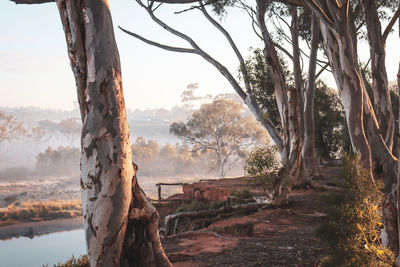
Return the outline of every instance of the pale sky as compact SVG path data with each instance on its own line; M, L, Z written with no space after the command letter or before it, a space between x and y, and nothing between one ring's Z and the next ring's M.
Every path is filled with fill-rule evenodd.
M1 0L0 8L0 107L32 106L45 108L72 109L76 98L75 85L66 51L66 45L58 12L55 3L36 5L18 5L6 0ZM116 0L110 1L117 42L121 58L126 106L131 109L160 108L170 108L179 103L179 96L189 83L200 83L199 94L235 93L230 85L215 68L199 56L165 51L145 44L123 33L115 27L119 25L131 31L139 33L147 38L171 45L189 46L153 23L144 10L139 7L136 1ZM183 10L184 6L170 5L163 5L156 14L181 31L193 37L201 47L226 65L233 75L237 75L238 61L224 38L203 17L199 10L177 15L173 14L174 10ZM249 46L262 47L259 39L254 35L247 15L235 9L222 22L234 39L245 57L249 55L248 50ZM387 64L389 80L395 80L400 57L398 34L390 36L387 47ZM326 81L334 87L331 75L326 75ZM368 58L368 48L364 45L363 58Z

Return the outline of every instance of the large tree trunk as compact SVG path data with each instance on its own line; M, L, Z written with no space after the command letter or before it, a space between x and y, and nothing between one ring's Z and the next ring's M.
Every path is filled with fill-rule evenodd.
M294 88L288 88L289 116L289 121L290 153L288 161L283 167L279 174L278 180L273 189L272 195L272 199L271 204L277 206L288 204L289 195L292 190L293 186L298 182L301 160L301 147L300 134L299 119L298 115L299 111L297 90Z
M277 205L286 204L293 187L298 181L301 164L301 138L302 132L300 126L299 97L297 88L287 88L282 67L279 61L279 57L273 44L265 22L265 13L270 1L257 0L257 21L261 31L265 47L264 50L264 55L274 83L274 91L281 119L283 136L283 149L285 157L282 163L283 167L279 177L278 182L274 187L272 194L272 204ZM301 89L301 82L299 77L297 77L297 85ZM297 75L300 72L297 68Z
M267 7L271 1L257 0L257 21L261 31L263 39L264 45L264 50L263 50L267 65L271 73L272 78L274 83L274 91L280 116L281 119L283 144L281 153L282 165L286 166L289 158L290 153L289 128L289 112L287 90L286 86L283 72L282 67L279 61L278 55L273 44L268 30L266 26L265 19L265 15Z
M372 161L376 169L382 169L383 173L377 174L375 170L375 177L383 177L385 185L384 192L386 193L385 202L383 206L383 217L388 246L394 251L398 251L398 239L396 202L397 188L395 188L397 177L396 167L397 159L393 157L390 150L386 145L380 133L379 125L376 119L372 104L367 94L356 55L356 36L353 23L349 18L345 8L339 9L331 5L331 13L335 19L336 30L334 31L321 20L321 27L326 49L336 82L339 89L346 113L348 127L354 151L360 155L365 167L369 169L371 173L371 179L373 179L373 174Z
M388 83L385 60L385 44L382 37L380 20L379 20L377 7L375 1L363 0L361 2L365 16L370 48L371 67L373 83L374 109L384 140L389 149L392 150L395 126Z
M129 131L124 103L119 56L115 41L111 17L107 1L81 0L57 0L68 48L68 53L75 78L83 125L82 131L81 158L81 177L82 201L88 254L91 266L171 266L162 249L158 234L157 222L158 216L156 211L138 186L132 161Z
M363 93L365 89L358 63L357 54L355 50L354 37L352 33L346 13L346 9L342 9L336 10L341 19L336 32L332 32L323 22L321 25L321 31L325 44L327 53L336 83L340 91L340 95L344 106L352 146L355 152L359 154L363 163L365 168L369 170L371 178L373 178L372 169L371 153L368 141L364 130L363 117Z
M315 135L314 112L315 84L315 80L316 64L319 40L320 30L319 25L319 21L313 13L312 18L311 28L312 34L311 47L309 67L308 74L308 79L305 93L304 104L304 140L302 148L302 152L304 176L308 179L319 175L319 162L316 154L315 147Z

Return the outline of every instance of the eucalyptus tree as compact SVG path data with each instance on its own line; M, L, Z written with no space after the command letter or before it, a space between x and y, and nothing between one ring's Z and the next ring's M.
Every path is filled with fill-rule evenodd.
M82 0L56 0L61 19L67 44L67 50L76 84L82 122L81 145L81 175L80 180L86 239L90 265L95 266L171 266L161 246L158 231L158 213L139 186L135 175L137 168L132 162L132 157L128 126L124 101L120 63L118 51L114 36L113 27L108 1ZM55 1L47 0L12 0L18 4L36 4Z
M242 3L245 8L252 18L254 23L258 28L256 32L264 43L264 57L272 77L274 94L280 119L274 122L268 114L268 109L264 111L257 100L258 96L253 84L249 78L250 75L243 57L231 36L222 25L218 22L208 13L206 6L212 4L218 14L228 2L213 1L209 3L199 2L197 6L191 8L200 10L205 17L226 39L233 50L239 62L241 75L243 79L243 87L229 70L215 58L211 56L205 51L189 36L171 27L157 17L155 12L159 6L154 1L144 2L137 0L138 4L145 9L153 21L169 32L187 42L191 48L177 47L161 44L145 38L137 34L120 27L124 32L146 43L169 51L196 54L201 56L221 72L254 115L262 124L267 131L278 148L284 170L281 181L275 190L274 197L275 204L281 204L287 202L289 193L294 183L298 182L302 159L304 159L305 180L300 182L309 182L311 177L318 175L318 161L316 157L315 148L313 118L313 102L315 87L314 83L316 74L315 66L317 59L318 40L319 34L318 23L313 23L312 51L309 69L309 82L306 87L306 104L304 105L302 73L300 67L300 49L298 43L298 25L297 8L292 8L290 14L292 18L291 33L293 41L293 55L278 44L273 42L265 22L266 8L264 1L257 1L257 10ZM294 70L295 84L289 85L285 80L285 76L276 47L287 53L294 63ZM307 117L303 118L303 108ZM272 88L260 88L265 91ZM231 4L238 1L227 1ZM306 145L303 150L303 139ZM304 121L308 125L303 128ZM160 1L166 3L172 3L169 1ZM172 1L178 3L182 1Z

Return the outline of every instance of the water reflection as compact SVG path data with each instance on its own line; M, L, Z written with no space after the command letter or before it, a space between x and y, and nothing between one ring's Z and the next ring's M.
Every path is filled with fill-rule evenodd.
M0 267L41 267L47 263L50 267L57 263L66 261L73 255L76 257L86 253L84 234L84 230L73 230L75 231L54 233L48 235L36 236L32 239L28 237L13 238L13 239L0 241Z

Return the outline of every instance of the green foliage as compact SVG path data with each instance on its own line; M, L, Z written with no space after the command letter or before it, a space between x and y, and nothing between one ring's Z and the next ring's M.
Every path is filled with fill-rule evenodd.
M204 210L208 209L208 207L204 202L196 200L193 200L189 205L183 204L176 210L176 213L183 212L195 211Z
M71 259L64 263L59 263L54 265L54 267L90 267L87 255L83 255L78 258L76 258L73 256L72 255Z
M250 176L251 182L253 185L262 187L266 195L268 191L277 178L277 174L280 166L276 155L277 147L267 147L265 148L258 148L252 151L249 156L246 160L244 168L245 173Z
M351 145L347 127L344 109L341 103L341 101L337 93L334 89L328 88L326 84L319 80L316 83L314 118L315 122L315 145L321 157L327 159L334 159L339 157L341 152L349 152Z
M230 192L230 195L236 197L239 203L245 201L243 200L251 199L253 196L251 192L247 189L243 189L242 191L234 191Z
M324 158L328 159L337 158L342 150L348 153L350 146L350 140L345 119L345 113L339 97L336 91L330 88L319 79L316 84L314 116L315 124L315 137L316 147L320 155ZM281 122L274 92L274 86L270 71L268 69L261 49L254 49L251 57L246 60L245 66L240 67L247 72L248 79L251 84L255 100L261 107L264 115L268 117L279 130L281 130ZM293 84L293 76L282 59L281 64L288 87ZM304 16L308 16L306 13Z
M315 234L327 242L331 248L331 252L329 256L324 259L323 266L392 266L394 259L393 253L388 249L383 247L380 242L379 237L382 226L382 219L380 213L380 206L383 200L383 195L380 190L383 186L381 181L372 182L368 174L367 170L363 168L359 158L355 156L346 156L344 160L344 165L342 174L345 181L343 186L344 190L342 193L335 192L331 192L321 195L321 199L326 203L326 211L329 216L329 220L318 227Z
M262 109L265 115L280 129L281 127L280 117L278 108L274 92L274 86L271 74L267 67L263 53L262 49L254 49L251 57L246 60L245 65L241 67L241 73L246 73L248 80L252 86L252 89L254 94L255 100Z
M224 206L225 204L225 202L223 201L212 201L210 204L209 209L212 210L216 210Z

